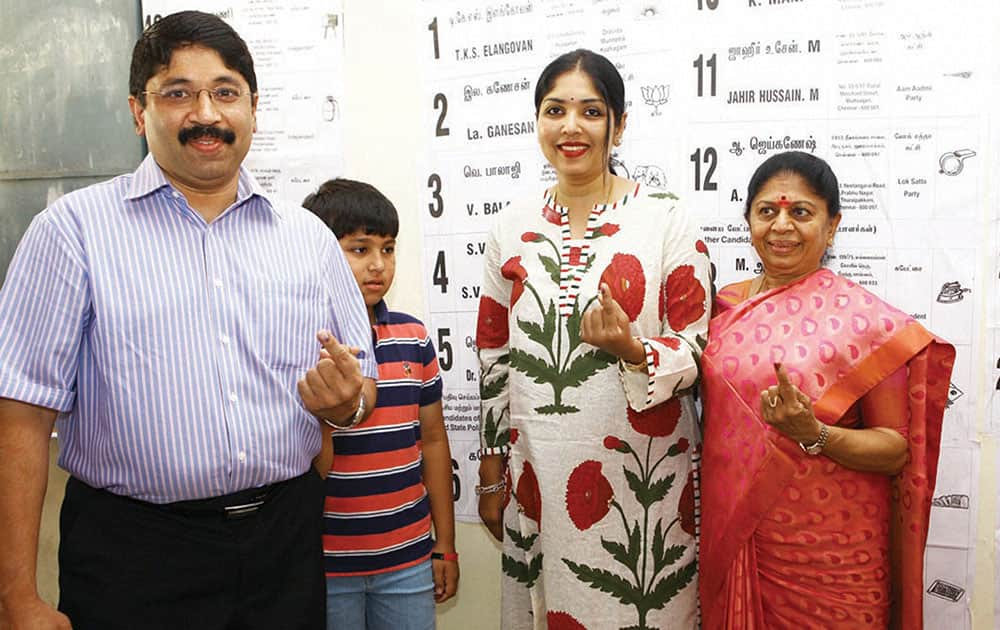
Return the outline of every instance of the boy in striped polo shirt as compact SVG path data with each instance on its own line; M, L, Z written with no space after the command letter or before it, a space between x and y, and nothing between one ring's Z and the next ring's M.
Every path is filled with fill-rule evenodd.
M361 290L373 329L373 341L379 376L376 408L365 422L349 429L327 430L316 467L327 473L323 540L327 581L327 629L422 630L435 627L435 604L448 600L456 591L459 571L455 549L451 457L442 414L442 384L434 347L422 322L407 314L389 311L383 298L393 282L398 216L391 202L374 187L361 182L338 178L325 183L302 204L322 219L335 233Z

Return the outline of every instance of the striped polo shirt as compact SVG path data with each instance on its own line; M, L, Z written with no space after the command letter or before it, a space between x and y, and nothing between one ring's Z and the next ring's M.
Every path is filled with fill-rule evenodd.
M207 224L148 155L136 171L66 194L36 216L18 246L0 294L0 396L59 411L60 466L88 485L149 502L162 503L218 496L295 477L308 469L322 442L316 419L304 407L295 383L316 363L320 347L315 336L320 328L330 329L341 341L371 351L371 339L367 308L336 238L311 211L271 200L248 171L240 169L235 203ZM361 361L363 371L374 379L377 367L370 355Z
M383 301L375 305L374 346L379 375L376 406L369 418L358 427L333 432L334 460L326 481L325 517L323 541L327 576L374 574L412 566L428 558L433 544L428 496L422 478L422 459L419 408L440 401L442 394L442 383L433 345L423 324L411 315L389 311Z

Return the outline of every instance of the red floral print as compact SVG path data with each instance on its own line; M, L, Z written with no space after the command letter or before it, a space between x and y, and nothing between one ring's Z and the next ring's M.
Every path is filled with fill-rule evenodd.
M642 308L645 294L645 279L640 261L634 255L618 253L614 255L611 262L602 274L599 283L608 285L611 296L621 307L630 321L635 321Z
M547 626L549 630L587 630L587 628L568 613L560 611L547 611L546 616Z
M634 411L631 407L627 407L628 420L634 430L643 435L654 437L663 437L671 435L676 428L681 415L681 409L680 400L675 397L642 412Z
M523 513L525 517L535 520L540 526L541 506L541 500L538 482L536 475L530 462L525 461L522 473L519 478L515 492L515 496L519 506L519 510Z
M587 529L605 517L609 511L614 494L610 483L602 472L602 464L594 460L587 460L576 467L571 473L567 482L566 497L566 504L569 515L575 526L582 531Z
M694 483L693 479L694 471L689 472L687 482L681 494L678 508L681 528L691 536L695 536L695 510Z
M519 436L519 432L517 428L511 428L509 432L509 443L514 445L517 441Z
M699 238L696 242L695 247L696 251L703 254L708 255L709 253L708 249L705 243Z
M499 348L507 344L509 336L508 319L508 309L488 296L482 296L480 300L477 325L476 344L478 348Z
M529 231L521 234L521 241L527 243L531 242L534 243L539 242L544 239L540 234L536 232Z
M665 311L668 323L673 330L677 332L684 330L687 326L701 318L705 312L705 292L704 288L694 275L694 267L690 265L682 265L673 270L661 287L660 304L660 316L661 322Z
M557 226L561 226L561 214L549 205L547 203L542 210L542 215L546 221L553 224Z
M680 340L675 337L655 337L654 340L667 347L671 349L677 351L680 347Z
M609 450L617 450L623 448L624 444L618 437L614 436L606 436L603 441L604 447Z
M517 301L524 291L524 281L527 277L527 272L521 264L521 256L515 256L506 261L501 268L501 274L504 278L512 281L513 285L511 290L510 303L510 308L513 308Z
M612 236L620 231L620 226L616 224L610 223L605 223L597 228L595 232L604 236Z

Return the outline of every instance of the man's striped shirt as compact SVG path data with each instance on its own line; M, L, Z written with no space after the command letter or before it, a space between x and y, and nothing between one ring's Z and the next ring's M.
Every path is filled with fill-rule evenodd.
M291 478L307 470L321 443L317 420L304 408L295 384L318 359L317 330L327 328L343 342L369 350L361 371L375 377L366 307L336 239L317 217L304 209L271 202L249 172L240 170L236 203L208 224L167 180L150 154L136 171L65 195L35 217L19 245L0 294L0 396L59 410L60 466L89 485L154 503L213 497Z

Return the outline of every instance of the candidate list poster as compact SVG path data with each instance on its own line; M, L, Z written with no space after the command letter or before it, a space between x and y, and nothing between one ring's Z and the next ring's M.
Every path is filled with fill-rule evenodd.
M456 467L457 515L464 520L476 520L478 424L478 375L475 334L486 234L494 217L514 199L541 194L556 178L537 147L533 98L537 74L555 56L582 46L607 55L624 75L629 116L623 144L612 156L618 172L647 186L675 194L698 219L715 266L717 287L761 271L743 216L747 181L758 163L784 150L804 150L829 160L841 182L843 220L825 264L913 316L959 349L946 413L943 462L959 475L946 476L934 504L928 556L927 618L959 628L969 627L969 590L974 569L973 540L978 470L977 430L978 370L988 359L979 331L987 296L979 295L983 274L994 275L986 220L992 217L984 165L996 162L996 149L988 142L997 26L987 1L965 2L954 10L928 1L876 0L801 0L797 2L708 0L614 2L555 0L544 2L423 2L422 36L425 172L418 174L429 328L438 346L445 385L445 413Z

